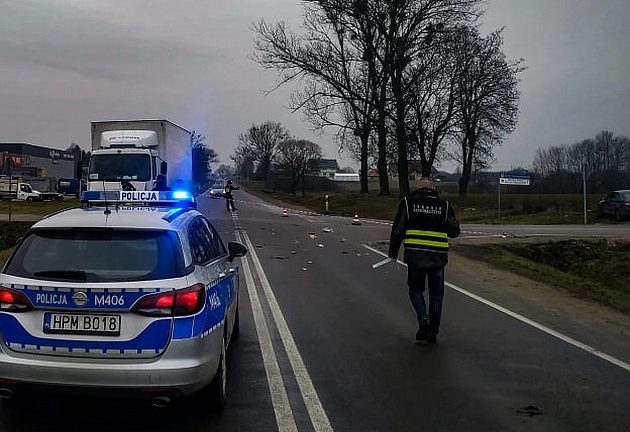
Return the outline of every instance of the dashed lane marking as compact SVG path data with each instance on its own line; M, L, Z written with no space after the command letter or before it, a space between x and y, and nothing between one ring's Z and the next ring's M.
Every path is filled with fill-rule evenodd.
M467 296L526 324L563 341L608 362L625 370L630 372L630 364L625 362L588 345L576 340L510 310L485 299L462 288L445 281L445 285L456 291ZM362 245L367 249L377 254L387 257L388 255L367 245ZM397 263L404 266L408 265L398 259Z

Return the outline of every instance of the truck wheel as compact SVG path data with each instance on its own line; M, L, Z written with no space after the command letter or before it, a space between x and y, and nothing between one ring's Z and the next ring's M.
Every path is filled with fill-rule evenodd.
M34 198L29 196L29 197L26 198L26 201L29 202L33 202L34 200Z

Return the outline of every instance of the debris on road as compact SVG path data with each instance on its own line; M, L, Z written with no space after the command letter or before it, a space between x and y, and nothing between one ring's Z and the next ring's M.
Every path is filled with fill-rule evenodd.
M324 245L320 243L321 244L317 244L317 247L320 248L324 248Z
M343 256L344 255L348 255L349 253L346 251L342 251Z
M313 261L308 261L307 264L311 265L312 263L313 265Z
M348 240L346 238L342 238L341 241L341 243L344 243Z
M302 268L303 271L307 271L308 269L305 267Z
M311 232L308 234L310 239L312 240L317 239L318 236L315 233Z
M265 246L262 245L256 245L256 248L261 249Z
M517 415L525 415L531 417L538 416L543 414L543 411L538 407L530 405L524 408L516 410Z
M291 253L293 255L295 255L297 252L294 250L292 250Z
M328 233L334 233L334 230L331 228L326 227L322 229L323 232Z
M280 256L273 256L272 259L277 260L286 260L287 258L288 257Z

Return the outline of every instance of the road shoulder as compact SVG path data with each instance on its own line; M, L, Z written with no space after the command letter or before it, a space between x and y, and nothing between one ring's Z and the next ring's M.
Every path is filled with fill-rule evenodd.
M630 346L627 342L630 338L630 317L604 306L572 296L570 293L493 266L485 262L473 259L455 251L450 254L446 275L448 281L501 306L584 343L626 362L630 362Z

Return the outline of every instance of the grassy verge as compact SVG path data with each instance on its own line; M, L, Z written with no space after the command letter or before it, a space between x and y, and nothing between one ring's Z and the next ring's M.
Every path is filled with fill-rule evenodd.
M80 206L80 200L72 198L74 199L66 199L59 201L48 201L36 202L14 201L11 202L11 210L13 214L26 214L45 215L67 208ZM6 201L0 201L0 214L9 214L9 203Z
M23 236L33 223L31 222L0 222L0 267L6 261L12 252L15 245L19 238Z
M465 202L460 200L456 193L445 192L440 195L451 202L456 210L458 219L464 223L517 224L578 224L583 222L582 205L582 197L578 195L552 195L510 194L502 196L502 209L501 220L498 219L497 196L493 194L471 194ZM332 214L351 216L357 211L361 217L390 220L394 218L399 200L398 195L380 196L376 193L364 194L346 191L347 192L329 193L329 209ZM325 193L309 193L304 197L268 190L261 183L251 182L242 185L247 191L264 199L280 205L286 204L304 208L318 212L325 212ZM614 223L613 219L601 218L596 211L589 211L588 216L589 223ZM591 195L589 199L588 208L596 209L599 195Z
M9 248L9 249L0 250L0 267L3 266L6 261L9 257L13 251L13 248Z
M518 243L458 248L456 250L472 258L482 260L500 268L506 269L534 280L558 287L575 295L614 308L630 316L630 242L599 240L567 240L541 243Z

